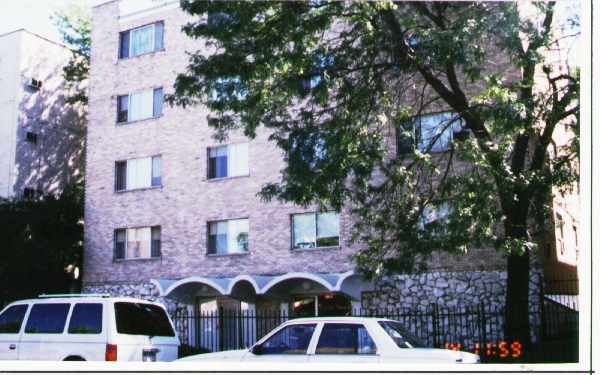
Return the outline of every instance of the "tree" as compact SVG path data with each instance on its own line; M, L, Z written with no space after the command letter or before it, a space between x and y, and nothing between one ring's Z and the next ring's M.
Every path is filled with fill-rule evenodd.
M17 299L33 297L41 293L66 293L76 289L79 279L75 280L72 268L81 264L83 245L83 183L67 186L58 196L48 195L38 199L14 200L0 200L0 236L4 239L0 252L0 282L3 286L0 295L0 302L6 302Z
M313 0L305 2L228 2L183 0L182 9L196 18L182 29L189 37L207 40L209 49L191 53L187 71L178 75L169 103L186 107L202 101L212 112L208 120L218 139L225 139L230 130L242 129L247 137L254 137L259 126L271 131L270 139L285 152L287 164L279 181L265 185L260 193L265 200L278 199L304 205L316 203L340 209L344 204L352 206L356 216L355 239L364 248L355 257L359 269L370 278L382 273L422 269L433 249L461 253L490 243L507 255L506 338L530 341L528 314L528 286L531 257L548 224L548 207L553 187L570 187L577 179L579 108L579 72L569 73L547 59L557 40L553 31L554 3L536 3L533 16L524 17L515 3L331 2ZM435 129L424 127L420 115L441 110L453 115ZM567 146L554 145L553 136L560 125L575 134ZM444 137L454 139L447 149L439 149ZM399 148L397 153L389 134L395 134Z
M87 83L89 75L91 40L91 18L88 9L81 6L72 5L70 8L56 12L53 18L56 26L61 34L63 41L71 50L72 56L68 63L63 69L63 74L68 88L74 92L66 99L67 103L72 104L80 103L86 106L88 102L87 87Z

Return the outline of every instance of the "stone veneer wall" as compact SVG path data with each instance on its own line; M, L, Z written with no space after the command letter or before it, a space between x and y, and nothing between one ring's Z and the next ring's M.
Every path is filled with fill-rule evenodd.
M160 297L157 289L155 285L151 283L141 283L137 284L129 283L115 283L111 284L92 284L84 285L82 289L82 293L105 294L116 297L126 297L137 298L146 300L159 302L165 305L165 306L170 313L174 312L175 310L184 306L176 301L171 299Z
M487 332L500 339L502 336L503 312L506 291L507 271L463 271L461 272L433 272L410 275L404 274L384 277L376 283L375 291L363 293L361 303L362 309L383 311L398 310L408 310L426 313L431 310L434 305L442 312L446 309L450 311L464 308L475 309L482 307L487 312L491 312L498 319L490 319L487 323ZM532 339L536 342L541 321L540 308L540 297L543 273L539 264L533 264L530 272L529 295L530 317ZM458 336L467 337L474 323L472 319L454 320L453 324L459 321L462 326L458 327L445 327L444 324L449 324L451 320L442 320L441 330L457 332ZM421 327L427 332L431 327Z

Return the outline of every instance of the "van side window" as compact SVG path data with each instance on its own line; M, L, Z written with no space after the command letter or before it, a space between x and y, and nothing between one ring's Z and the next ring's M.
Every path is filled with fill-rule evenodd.
M4 312L0 316L0 334L19 333L22 323L25 314L27 310L28 305L16 305L9 308Z
M155 336L165 336L174 337L175 333L168 318L166 311L158 306L150 304L123 302L117 302L114 304L115 310L115 315L117 332L121 334Z
M68 303L48 303L44 304L34 304L30 313L25 330L25 333L62 333L65 325L67 316L70 306Z
M96 303L79 303L74 306L69 325L68 333L75 334L96 334L102 332L102 304Z

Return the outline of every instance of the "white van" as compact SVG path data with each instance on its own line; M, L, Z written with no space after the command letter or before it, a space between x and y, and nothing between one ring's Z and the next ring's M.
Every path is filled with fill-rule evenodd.
M43 295L36 299L17 301L10 304L0 312L0 359L11 360L104 361L169 361L177 359L179 342L172 323L163 305L138 299L128 298L112 298L106 295Z

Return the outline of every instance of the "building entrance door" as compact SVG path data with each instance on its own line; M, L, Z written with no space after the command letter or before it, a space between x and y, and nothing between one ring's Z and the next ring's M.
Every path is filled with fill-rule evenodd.
M298 296L294 297L290 310L291 314L295 317L331 316L346 316L351 314L351 302L349 298L342 294L327 293L323 294L310 296Z

